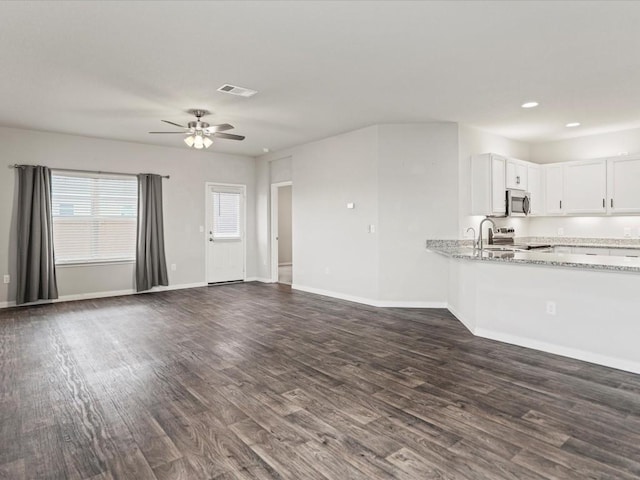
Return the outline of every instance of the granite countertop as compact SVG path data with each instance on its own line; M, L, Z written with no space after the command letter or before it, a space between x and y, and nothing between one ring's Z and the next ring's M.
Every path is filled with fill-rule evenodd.
M474 261L491 261L509 263L602 270L640 273L640 258L634 257L543 252L534 250L526 251L489 251L485 250L481 253L472 247L472 240L427 240L426 245L427 249L449 257ZM526 239L518 239L518 242L546 243L558 246L582 246L608 248L640 248L640 243L635 243L613 239L580 239L591 241L587 242L572 241L576 239L558 238L553 239L537 237L530 237Z

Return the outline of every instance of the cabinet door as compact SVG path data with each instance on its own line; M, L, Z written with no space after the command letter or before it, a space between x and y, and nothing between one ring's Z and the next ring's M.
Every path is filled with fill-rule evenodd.
M530 213L532 215L542 215L544 212L544 203L541 174L541 166L531 164L527 166L527 176L528 190L531 196L530 198L531 202Z
M640 157L621 157L607 160L608 171L607 173L608 181L608 212L613 214L630 213L640 213Z
M565 165L564 170L564 189L563 193L564 213L569 214L583 214L606 213L606 162L603 160L594 160L590 161L572 162Z
M545 213L551 215L559 215L564 213L562 201L563 199L563 169L562 165L550 165L544 167L545 177Z
M491 214L496 215L506 215L506 199L505 176L505 158L497 156L491 156L491 207Z
M493 154L481 154L471 157L471 215L489 215L504 216L506 212L505 179L505 168L506 158Z
M524 162L513 159L508 159L506 166L506 188L511 189L527 190L527 166Z

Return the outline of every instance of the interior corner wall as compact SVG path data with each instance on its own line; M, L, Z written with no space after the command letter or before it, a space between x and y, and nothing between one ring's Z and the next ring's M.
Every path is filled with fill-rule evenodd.
M464 125L459 125L459 211L458 238L472 238L466 231L471 226L477 231L480 221L485 217L471 215L471 156L486 153L494 153L523 160L531 160L531 146L527 143L513 140ZM507 218L503 219L495 219L496 225L515 227L518 236L527 236L529 232L529 224L527 219L515 218Z
M448 264L442 256L429 252L425 248L425 239L457 239L458 221L458 125L454 123L427 123L423 124L405 124L379 125L378 197L379 207L379 297L382 302L413 302L417 304L438 306L446 304L448 284Z
M369 233L369 225L378 225L377 171L378 153L378 127L369 127L307 144L292 150L293 214L293 239L294 287L368 300L378 298L378 237L376 233ZM354 203L355 208L348 210L347 203Z
M257 250L256 220L254 195L256 179L256 162L255 158L210 152L100 139L71 135L7 128L0 128L0 204L4 206L0 211L0 274L11 274L12 282L8 285L0 284L0 305L15 299L16 260L15 255L16 235L15 200L17 196L15 171L7 166L14 164L38 164L52 167L109 171L132 173L151 172L171 176L163 185L163 197L167 265L176 264L176 271L168 271L170 286L205 284L205 237L199 228L205 224L205 182L212 182L243 184L247 186L247 277L256 276ZM133 291L134 285L134 263L80 266L62 266L57 268L58 284L61 297Z

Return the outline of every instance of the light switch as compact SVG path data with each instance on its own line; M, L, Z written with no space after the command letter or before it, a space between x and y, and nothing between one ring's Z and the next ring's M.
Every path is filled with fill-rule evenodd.
M370 224L368 228L368 232L372 234L375 233L376 230L375 225L371 224Z
M350 209L354 209L355 205L353 202L349 202L348 204L347 202L347 208Z
M4 284L9 284L10 282L10 275L6 274L5 276L4 274Z
M202 234L204 231L204 226L201 225L199 228L199 230Z

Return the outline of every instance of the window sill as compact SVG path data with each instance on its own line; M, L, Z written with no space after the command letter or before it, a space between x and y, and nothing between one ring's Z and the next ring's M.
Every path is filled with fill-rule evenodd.
M72 262L56 263L55 268L79 267L107 266L113 265L126 264L135 264L135 260L115 260L111 261L102 260L98 261Z

